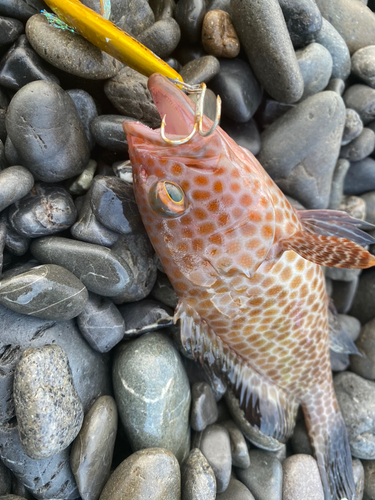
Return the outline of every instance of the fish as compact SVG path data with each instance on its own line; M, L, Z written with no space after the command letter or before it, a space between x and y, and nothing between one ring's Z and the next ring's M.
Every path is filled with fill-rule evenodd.
M361 222L340 211L316 210L296 210L252 154L238 145L218 126L207 138L197 134L186 144L168 144L161 137L159 129L153 130L139 122L125 122L123 126L127 135L135 195L142 219L153 246L179 298L173 319L180 322L181 343L194 358L220 373L238 397L246 418L256 431L284 443L293 433L297 410L301 405L321 477L326 500L355 499L355 489L347 430L334 393L329 351L329 303L321 265L364 269L375 265L375 257L361 246L375 241L358 227ZM194 125L194 104L181 90L160 74L152 74L148 81L148 86L161 117L165 116L166 133L172 140L188 136ZM203 127L208 129L213 123L204 116Z

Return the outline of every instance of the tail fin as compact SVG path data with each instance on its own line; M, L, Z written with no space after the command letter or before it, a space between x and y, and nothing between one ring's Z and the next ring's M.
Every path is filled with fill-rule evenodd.
M346 427L341 413L338 407L337 402L332 389L333 400L330 400L331 404L327 407L327 397L319 397L319 393L312 399L302 405L307 427L318 464L325 494L325 500L339 500L343 499L352 500L356 498L351 455Z

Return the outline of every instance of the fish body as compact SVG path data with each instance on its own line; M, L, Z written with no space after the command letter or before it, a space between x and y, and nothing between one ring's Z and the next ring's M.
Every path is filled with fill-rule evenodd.
M336 500L343 497L353 500L355 494L350 453L346 430L334 393L330 364L328 330L328 301L323 274L319 264L331 259L331 265L340 265L340 251L337 258L332 257L337 244L365 267L375 264L375 259L354 243L333 236L315 235L305 229L303 220L252 154L239 146L219 127L207 137L197 135L186 144L176 146L165 144L159 133L137 122L126 122L124 126L129 146L135 194L142 218L150 239L179 298L175 319L180 319L182 344L199 359L224 374L239 398L247 420L262 433L285 443L293 430L297 408L301 404L320 470L326 499ZM166 115L167 133L172 137L188 135L194 124L194 107L190 100L170 82L159 75L152 75L149 80L149 87L161 116ZM208 129L211 122L205 118L204 124Z

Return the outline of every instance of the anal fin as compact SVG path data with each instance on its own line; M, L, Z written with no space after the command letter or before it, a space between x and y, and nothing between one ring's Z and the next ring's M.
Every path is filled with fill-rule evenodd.
M248 439L261 447L262 445L256 434L263 434L284 444L293 432L299 403L294 397L277 386L269 379L260 374L240 357L236 352L227 345L221 339L191 307L180 302L176 308L175 321L180 320L180 332L182 346L193 356L195 360L207 365L215 374L224 379L239 402L239 406L244 411L244 416L254 429L254 433L246 433ZM268 448L264 443L263 447Z

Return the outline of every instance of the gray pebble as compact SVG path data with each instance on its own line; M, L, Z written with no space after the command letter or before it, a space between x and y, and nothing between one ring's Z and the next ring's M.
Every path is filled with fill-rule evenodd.
M369 128L364 127L360 135L354 139L347 145L342 147L340 153L340 157L345 158L353 162L362 160L368 156L374 151L375 147L375 133Z
M226 391L226 384L217 376L214 373L211 369L204 364L202 365L198 362L196 362L188 357L188 354L183 347L178 344L175 337L173 337L176 344L183 355L182 360L191 384L198 382L205 381L209 384L213 392L216 402L220 402L221 399ZM221 421L225 418L220 412L219 406L217 406L219 415L217 420L218 422L221 414ZM180 342L180 333L178 329L176 335ZM226 408L226 418L231 418Z
M354 280L361 274L362 270L358 269L333 268L327 268L325 272L326 272L326 276L330 278L334 281L347 282Z
M375 28L375 18L371 10L360 1L346 0L315 0L324 18L329 19L332 24L344 39L351 53L363 47L373 44Z
M323 16L321 29L317 35L316 42L322 45L330 52L332 59L332 78L339 78L343 80L346 80L350 74L351 66L350 54L346 43L340 34L330 22Z
M112 78L105 83L104 88L105 93L115 108L123 115L134 118L154 128L159 127L161 122L160 117L147 86L147 78L129 67L125 67Z
M363 325L375 317L374 302L375 304L375 269L373 268L363 271L359 280L358 289L354 299L353 304L349 312L349 314L360 320Z
M349 355L345 353L338 353L332 350L330 350L330 356L331 370L335 372L340 372L346 370L349 366L350 362L349 359Z
M57 320L69 320L81 313L85 306L88 298L87 290L80 280L65 268L54 265L42 265L33 268L26 272L10 278L4 278L0 283L0 303L6 307L16 312L46 319Z
M339 406L345 422L348 433L350 447L352 455L357 458L371 460L375 458L375 438L374 434L375 418L375 401L373 396L375 392L375 383L364 379L356 374L346 371L338 374L334 378L334 387Z
M177 307L178 297L165 273L158 271L157 274L157 278L151 293L151 296L155 299L165 304L170 307L174 308Z
M144 45L157 55L162 58L168 57L172 53L179 43L181 36L181 31L179 25L172 17L158 20L150 27L137 36L138 41Z
M111 150L109 151L123 152L127 151L128 145L125 133L122 125L124 121L133 121L135 120L119 115L100 115L93 119L90 126L91 132L96 143L105 148Z
M365 487L364 483L365 479L364 474L364 467L359 459L353 459L352 464L353 462L353 475L354 481L356 488L356 500L362 500L364 493L364 487Z
M203 82L207 83L209 81L216 75L220 72L220 65L219 60L215 57L211 55L207 55L200 58L195 59L189 62L181 69L180 73L184 81L185 82L191 85L199 84Z
M198 448L193 448L186 459L181 466L181 500L216 500L216 482L214 473L206 458Z
M239 145L248 149L253 155L257 155L259 153L261 146L261 141L259 132L257 124L253 118L247 122L243 123L239 123L227 118L221 120L220 125L227 134Z
M116 23L121 29L135 37L136 37L155 23L155 17L151 8L147 1L148 0L124 0L121 2L123 14L120 20Z
M126 327L125 338L129 338L162 328L173 324L173 312L171 309L156 301L146 299L133 303L124 304L119 306L119 310L125 322Z
M352 196L344 195L341 203L339 209L346 212L351 216L360 220L365 220L366 210L366 205L364 200L358 196Z
M325 90L330 90L335 92L341 96L342 96L345 89L345 83L343 79L339 78L331 78Z
M342 201L343 197L344 183L345 177L350 166L350 162L346 159L338 158L333 174L331 188L330 199L329 204L329 208L333 210L338 210Z
M364 474L364 493L363 500L372 500L375 496L375 460L367 460L363 462Z
M291 109L295 108L295 104L289 104L281 103L277 101L271 99L265 98L264 103L259 111L259 124L262 128L266 128L275 121L282 116Z
M12 166L0 172L0 212L8 206L24 197L31 189L34 184L34 179L29 170L21 166Z
M256 500L252 494L246 486L241 482L236 479L231 478L228 487L226 491L222 493L220 493L216 496L216 500Z
M191 389L191 396L192 400L191 405L190 424L193 430L198 431L203 431L208 425L212 424L217 420L218 412L216 402L211 388L209 384L205 382L196 382Z
M231 13L230 0L207 0L206 3L206 12L208 12L212 10L222 10L226 12L230 15L231 15Z
M345 106L340 96L333 92L325 91L308 98L286 113L268 127L261 135L261 150L257 159L285 193L295 198L307 208L326 208L329 203L332 176L338 157L342 133L345 121Z
M183 39L189 43L196 43L200 40L202 24L206 10L206 6L204 0L180 0L177 4L175 9L174 16L180 27Z
M109 249L101 246L74 240L55 236L41 238L32 242L31 249L32 253L37 260L44 263L61 265L77 276L88 289L90 291L105 296L117 296L125 292L133 285L132 278L133 280L132 271L128 263L124 261L116 254Z
M294 454L313 455L313 451L308 435L305 422L303 418L297 420L296 425L294 429L293 434L290 441Z
M17 19L13 19L10 17L6 17L0 16L0 47L6 45L11 44L16 41L19 36L23 33L24 29L23 23Z
M19 164L24 162L18 154L15 147L14 146L8 135L7 134L4 147L4 151L6 166L14 165L18 165ZM6 114L5 116L5 121L6 119Z
M22 160L22 165L29 169L36 179L48 182L60 181L81 173L87 164L89 157L89 150L87 140L76 108L72 100L58 85L43 81L35 81L21 88L13 98L8 108L6 120L6 125L9 136L19 155Z
M370 223L375 224L375 191L371 191L369 192L364 194L360 197L365 201L366 205L366 215L365 220Z
M77 316L77 324L83 336L92 348L99 352L108 352L117 344L122 340L125 330L125 325L124 320L118 309L110 300L90 292L87 304L81 313Z
M57 345L48 345L40 348L30 348L23 352L15 371L14 380L14 400L21 444L26 454L32 459L41 459L50 457L67 448L77 435L81 427L83 419L83 408L73 383L72 375L67 356L63 348Z
M8 218L14 230L22 236L29 238L34 238L47 235L51 235L67 229L75 222L77 216L77 212L71 195L61 186L52 186L42 183L36 183L32 191L21 200L14 203L8 212Z
M270 96L279 101L286 103L292 103L297 101L303 96L303 79L299 69L292 43L289 35L281 9L277 0L264 0L260 2L242 2L242 0L231 0L231 7L233 24L249 60L251 66L259 82ZM270 32L273 36L268 36Z
M348 108L346 110L346 116L345 125L342 137L341 143L343 146L348 144L360 135L363 129L363 123L360 116L356 110Z
M369 380L375 380L375 317L374 319L365 324L362 328L356 344L361 356L353 355L351 357L351 371Z
M120 62L114 58L103 52L84 38L67 30L57 29L51 25L43 14L38 14L29 19L26 25L26 34L29 41L35 51L47 62L61 70L73 75L88 79L99 80L110 78L114 76L122 66Z
M230 439L228 431L219 424L208 425L204 431L195 436L194 446L200 449L203 454L212 468L216 479L217 493L220 493L226 490L229 484L231 473L231 454Z
M12 482L10 470L6 467L2 461L0 461L0 495L5 495L11 492L11 484Z
M144 500L148 498L152 498L152 500L179 500L181 495L180 480L180 471L178 462L173 454L168 450L161 448L149 448L134 453L120 464L112 474L109 480L105 486L100 496L100 500Z
M113 454L117 430L117 410L115 400L110 396L102 396L96 401L87 414L84 419L82 427L74 442L71 450L70 461L72 471L76 479L79 492L82 500L97 500L103 488L109 477Z
M187 377L178 354L170 342L164 335L155 333L145 335L118 348L113 368L113 382L115 395L120 417L133 450L156 446L168 449L180 460L185 456L186 450L181 448L181 443L186 437L188 430L188 424L190 400L190 390Z
M349 169L345 178L344 186L344 190L345 194L357 195L361 195L364 193L375 190L375 160L369 157L368 157L360 161L351 163L351 167Z
M291 39L295 48L299 48L307 45L310 43L315 41L317 36L320 31L322 24L322 17L316 3L312 0L280 0L280 5L282 9Z
M257 500L282 500L282 489L283 471L282 466L279 460L263 450L250 450L250 466L246 469L236 469L236 473L240 481L244 483L249 489Z
M360 321L356 318L352 316L346 315L348 314L339 314L338 316L341 326L349 335L351 339L355 342L358 338L360 334L361 329L361 325Z
M350 86L345 92L343 96L344 101L347 108L355 109L359 115L362 121L365 125L375 119L375 90L370 87L366 85L360 84L356 84Z
M283 500L304 500L308 498L310 500L324 500L325 497L317 463L315 459L308 455L298 454L287 458L283 463L283 491L282 496Z
M151 0L149 3L154 13L155 17L155 21L160 21L158 20L170 18L174 15L173 14L176 5L174 1L175 0Z
M92 120L98 116L98 113L95 102L92 96L87 92L81 89L70 89L72 90L67 90L67 94L70 96L74 103L82 123L89 145L90 150L95 146L95 140L91 131L90 127Z
M243 468L248 468L250 465L250 460L248 448L246 441L242 433L235 423L231 420L226 420L222 422L221 421L221 425L226 428L229 434L230 438L232 459L232 465L236 467Z
M305 47L296 51L296 55L298 63L304 82L304 91L301 100L302 100L325 89L331 77L332 71L332 58L328 50L324 46L317 43L311 43Z
M369 45L358 50L353 54L351 59L352 63L352 72L361 79L368 85L374 88L375 86L375 45Z
M0 213L0 218L1 224L4 224L6 228L5 244L5 248L15 255L20 256L24 255L27 251L29 247L31 240L18 234L12 227L9 221L8 216L8 210L4 210L4 211Z

